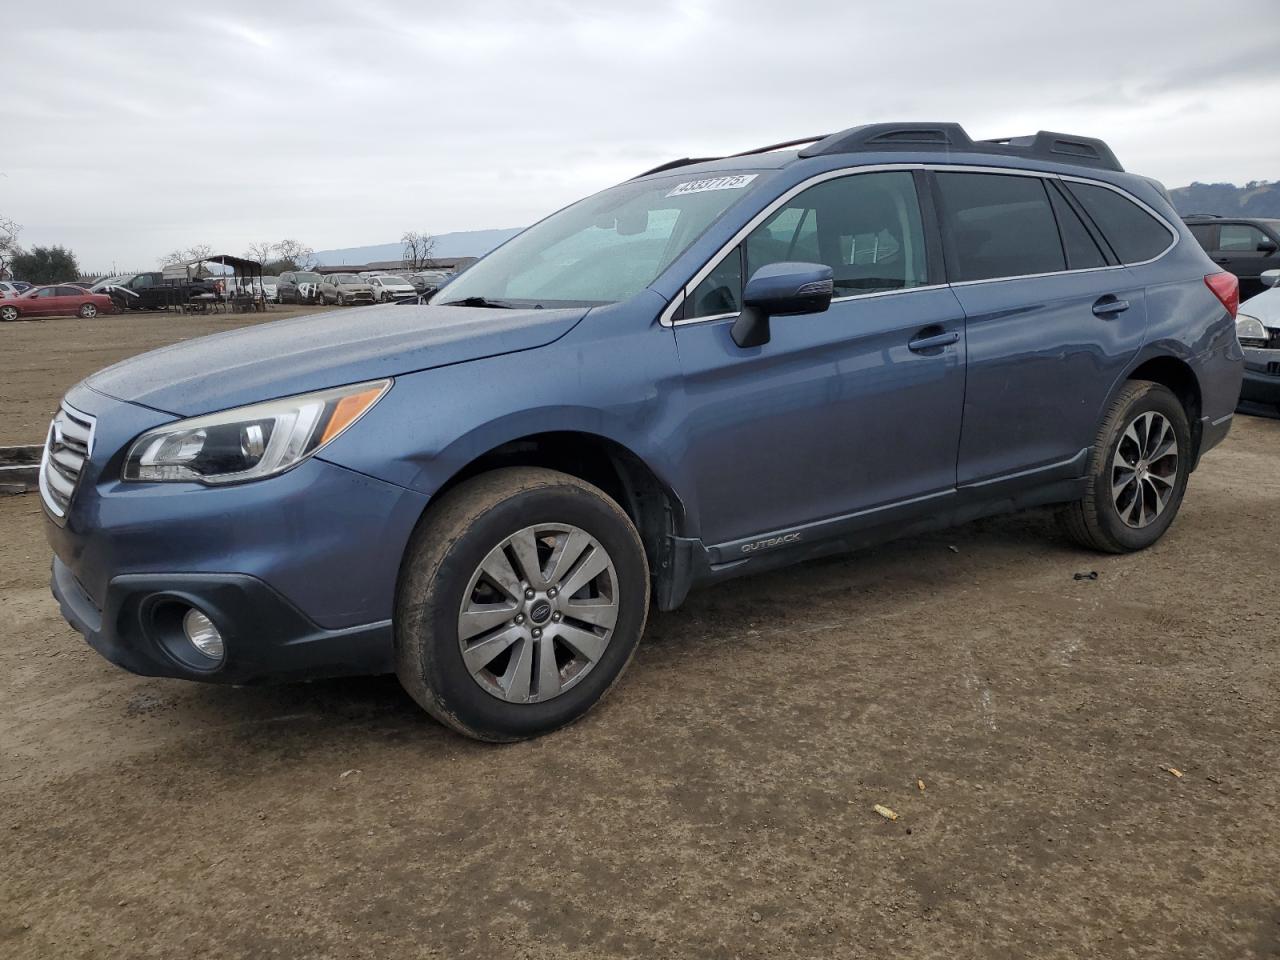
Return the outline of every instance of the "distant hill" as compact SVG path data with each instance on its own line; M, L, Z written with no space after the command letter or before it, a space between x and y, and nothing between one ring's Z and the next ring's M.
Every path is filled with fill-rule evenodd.
M432 253L434 258L480 257L519 232L521 228L456 232L437 235ZM368 246L317 251L315 255L319 265L364 264L374 262L397 260L403 255L402 243L395 242Z
M1254 181L1241 186L1225 183L1204 183L1194 182L1189 186L1170 190L1176 211L1181 215L1200 214L1280 218L1280 181Z

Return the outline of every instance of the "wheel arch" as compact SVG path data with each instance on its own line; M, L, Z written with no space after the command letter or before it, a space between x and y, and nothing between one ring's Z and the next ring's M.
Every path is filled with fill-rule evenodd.
M1118 391L1126 381L1143 380L1161 384L1175 394L1186 413L1192 436L1193 451L1192 470L1198 464L1203 428L1201 416L1203 408L1203 395L1200 382L1188 358L1171 352L1158 352L1141 356L1117 386Z
M562 429L522 435L492 446L457 469L433 494L432 501L467 480L496 469L517 466L532 466L555 470L572 476L598 487L617 502L635 525L645 549L654 578L660 581L671 566L671 538L682 536L687 529L688 521L685 504L671 485L663 480L642 457L617 440L595 433L580 430ZM429 503L422 514L430 515L431 507Z

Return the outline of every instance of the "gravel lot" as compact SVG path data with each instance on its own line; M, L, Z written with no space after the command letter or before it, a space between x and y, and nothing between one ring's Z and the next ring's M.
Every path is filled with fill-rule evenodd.
M655 617L630 672L608 701L578 726L535 742L504 747L475 745L437 727L387 678L235 689L133 677L100 660L61 620L46 587L49 556L36 496L0 498L0 957L451 957L931 957L1280 957L1280 669L1275 595L1280 566L1280 421L1244 418L1193 478L1182 514L1162 543L1137 557L1092 556L1065 543L1046 513L1004 518L695 593L684 610ZM0 443L39 442L58 395L93 369L151 346L244 323L246 318L130 317L1 325ZM896 823L876 815L876 803L898 811Z

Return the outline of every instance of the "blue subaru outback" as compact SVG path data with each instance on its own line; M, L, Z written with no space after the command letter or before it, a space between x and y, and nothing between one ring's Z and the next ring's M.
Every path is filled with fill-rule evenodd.
M1235 332L1236 278L1217 270L1154 181L1125 172L1102 141L1053 133L975 142L956 124L875 124L714 160L677 160L572 205L519 234L423 302L296 318L174 345L107 368L69 391L50 428L40 480L54 557L51 586L67 619L109 661L142 674L231 683L391 672L430 714L471 737L505 741L544 733L584 715L616 682L637 648L650 606L677 608L691 587L1004 511L1057 504L1066 530L1085 547L1119 553L1151 546L1172 524L1198 459L1227 435L1242 382L1242 351Z

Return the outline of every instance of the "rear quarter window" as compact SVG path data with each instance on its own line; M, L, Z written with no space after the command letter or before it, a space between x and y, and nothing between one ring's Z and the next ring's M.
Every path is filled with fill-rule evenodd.
M1174 239L1169 229L1135 203L1117 192L1105 187L1068 181L1063 182L1101 231L1121 262L1128 264L1146 261L1157 257L1169 247Z

